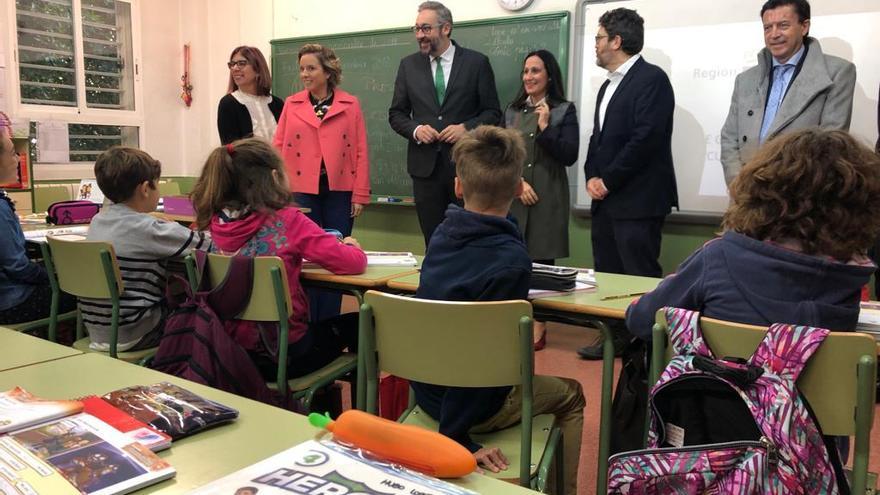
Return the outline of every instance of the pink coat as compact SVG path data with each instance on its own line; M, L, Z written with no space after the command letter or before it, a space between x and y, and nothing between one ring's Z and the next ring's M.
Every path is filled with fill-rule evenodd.
M358 98L336 87L332 104L329 111L322 120L316 117L306 89L287 98L272 142L284 159L291 188L293 192L318 194L321 161L323 157L327 172L329 188L335 191L352 191L352 203L368 204L370 200L369 165L365 124Z

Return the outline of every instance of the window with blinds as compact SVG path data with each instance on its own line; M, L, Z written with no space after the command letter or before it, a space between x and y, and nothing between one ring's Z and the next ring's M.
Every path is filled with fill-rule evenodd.
M16 0L16 11L21 99L22 103L45 105L80 106L83 101L86 107L134 110L131 20L131 6L127 1L107 0ZM74 16L77 3L81 16Z
M134 46L132 32L132 6L130 0L16 0L16 23L20 97L23 113L27 115L27 105L36 105L47 110L52 106L78 110L77 120L91 120L90 115L100 115L100 125L80 122L67 124L71 162L92 161L104 150L114 145L138 146L138 126L132 124L131 112L135 110L135 79ZM130 115L119 120L120 125L105 125L115 120L107 111L120 110ZM37 122L31 122L32 154L39 148L35 130Z

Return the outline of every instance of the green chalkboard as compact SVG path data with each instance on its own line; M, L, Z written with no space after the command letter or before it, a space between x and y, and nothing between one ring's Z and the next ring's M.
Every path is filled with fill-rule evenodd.
M358 97L362 105L367 128L371 173L371 187L374 198L406 198L412 195L411 182L406 170L406 140L392 130L388 123L388 108L392 98L395 78L400 59L418 50L414 36L408 27L390 29L272 40L273 94L283 99L303 88L299 80L297 54L301 46L307 43L318 43L331 47L342 62L342 88ZM455 23L452 37L459 45L482 52L489 57L494 71L499 98L502 109L512 100L521 84L520 78L522 59L530 51L541 48L551 50L559 61L565 76L567 71L569 28L569 12L555 12L537 15L507 17Z

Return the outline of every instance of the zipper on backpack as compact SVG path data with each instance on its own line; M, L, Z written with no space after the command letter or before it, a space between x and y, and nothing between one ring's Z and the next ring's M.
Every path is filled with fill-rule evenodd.
M765 467L768 474L772 470L776 469L779 460L777 448L776 447L772 440L765 436L762 436L759 441L761 445L765 448L767 454L765 460Z
M706 450L715 450L727 448L750 447L760 447L766 450L768 454L766 464L775 467L778 463L778 455L775 446L769 438L765 437L761 437L758 441L736 441L706 444L694 445L683 447L662 447L629 451L617 453L609 457L609 463L618 457L645 454L653 454L679 452L688 452ZM772 448L772 462L770 453Z

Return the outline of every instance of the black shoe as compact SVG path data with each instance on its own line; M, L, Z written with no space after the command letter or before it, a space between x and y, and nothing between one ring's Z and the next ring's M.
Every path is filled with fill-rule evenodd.
M615 329L613 340L614 350L615 357L622 357L623 351L632 339L632 337L625 329ZM586 360L603 360L603 345L601 341L599 343L592 345L582 347L577 350L577 353L580 358Z
M590 360L603 360L603 346L601 343L595 345L585 346L577 349L577 354L581 359Z

